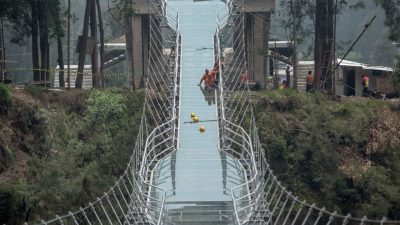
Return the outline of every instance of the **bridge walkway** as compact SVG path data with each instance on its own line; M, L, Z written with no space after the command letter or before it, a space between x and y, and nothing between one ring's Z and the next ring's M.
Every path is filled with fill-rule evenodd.
M169 224L189 224L193 225L200 224L232 224L232 201L230 189L245 182L245 172L238 161L218 150L218 131L216 101L215 91L210 93L197 85L206 68L211 69L214 63L213 36L216 26L216 11L225 4L218 0L212 1L169 1L168 4L178 11L180 16L180 30L182 38L182 62L180 104L180 141L178 151L159 162L153 172L152 181L154 185L167 190L167 219ZM192 124L190 115L194 111L201 121L209 121ZM199 131L200 125L205 126L206 130L202 135Z

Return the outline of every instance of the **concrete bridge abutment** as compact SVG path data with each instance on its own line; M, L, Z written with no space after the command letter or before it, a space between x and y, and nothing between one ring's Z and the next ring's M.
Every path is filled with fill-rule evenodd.
M131 27L132 32L131 37L126 37L132 39L132 48L127 48L128 54L132 57L128 57L128 63L131 67L132 73L131 79L134 79L134 84L136 88L144 87L144 79L147 75L148 71L147 72L150 47L150 16L152 12L150 2L152 0L133 0L133 14L130 19L129 23L128 23Z
M244 4L243 11L245 19L245 42L247 57L248 68L250 68L248 72L251 78L259 83L261 88L265 89L267 85L269 74L269 68L268 45L271 20L270 22L271 12L275 7L275 0L244 0Z

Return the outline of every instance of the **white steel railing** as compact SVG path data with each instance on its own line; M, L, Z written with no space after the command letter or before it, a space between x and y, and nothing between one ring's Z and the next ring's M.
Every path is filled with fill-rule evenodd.
M263 148L260 142L253 106L250 98L251 94L248 82L239 78L253 68L248 68L245 29L245 17L243 0L231 0L217 14L217 29L215 37L215 50L216 60L219 60L219 68L220 80L218 88L217 106L219 116L218 120L220 141L219 145L221 149L238 160L246 171L247 179L245 183L231 189L231 194L234 210L234 224L238 225L251 224L270 224L274 225L287 224L312 224L316 225L323 224L330 225L335 224L350 225L357 224L362 225L393 224L400 224L400 221L387 220L384 216L383 219L355 218L350 215L341 215L336 212L330 212L324 208L319 208L314 204L310 204L296 197L281 184L270 168Z
M145 81L145 95L144 106L140 125L134 148L126 169L122 175L111 188L100 197L86 206L63 216L57 216L51 220L40 222L44 224L76 225L83 224L117 224L121 225L136 224L147 224L162 225L164 221L166 191L151 184L150 175L157 161L176 150L179 138L177 130L179 110L180 52L180 46L181 38L179 32L179 18L177 14L171 15L175 11L166 7L166 3L162 0L151 0L149 53L148 64L148 74ZM169 49L170 55L165 55L165 49Z

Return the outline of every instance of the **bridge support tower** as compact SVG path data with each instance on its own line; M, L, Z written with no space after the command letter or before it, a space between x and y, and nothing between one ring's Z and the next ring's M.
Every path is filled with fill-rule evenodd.
M244 0L244 4L243 11L245 18L245 38L247 57L249 72L250 77L259 83L262 89L265 89L268 81L269 73L268 41L269 40L270 20L271 12L275 7L275 0Z
M131 51L127 55L127 68L128 66L134 75L129 78L134 80L135 88L144 87L144 78L147 74L150 40L150 17L151 11L150 0L133 0L133 14L129 21L128 25L131 26L132 31L131 35L127 35L127 51ZM128 39L132 39L132 46L128 43Z

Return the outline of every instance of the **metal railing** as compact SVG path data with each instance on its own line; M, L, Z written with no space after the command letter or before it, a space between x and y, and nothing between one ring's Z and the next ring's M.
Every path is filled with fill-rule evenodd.
M269 166L264 150L260 142L256 120L251 98L251 92L248 84L239 78L253 68L248 68L245 29L245 20L243 0L231 0L217 14L217 28L215 39L216 60L219 60L220 78L217 107L219 116L219 123L220 148L238 160L246 171L247 178L246 182L232 189L232 198L234 209L234 221L235 225L250 224L271 224L276 225L285 224L315 224L324 224L328 225L335 224L358 224L362 225L377 224L400 224L400 221L391 221L383 217L382 219L354 218L350 214L342 215L336 212L330 212L325 208L321 208L302 200L295 196L282 185ZM224 61L225 69L222 63Z
M121 225L134 224L149 224L160 225L164 223L166 191L151 184L151 174L156 162L177 149L179 136L177 130L179 114L179 92L181 51L180 46L181 38L179 32L179 16L171 14L172 9L167 9L165 0L153 0L151 4L149 30L149 44L148 71L145 82L145 101L140 125L134 148L126 169L122 175L112 187L100 197L86 206L74 212L70 212L63 216L57 216L51 220L40 222L44 224L76 225L83 224L117 224ZM169 55L164 52L169 49Z

